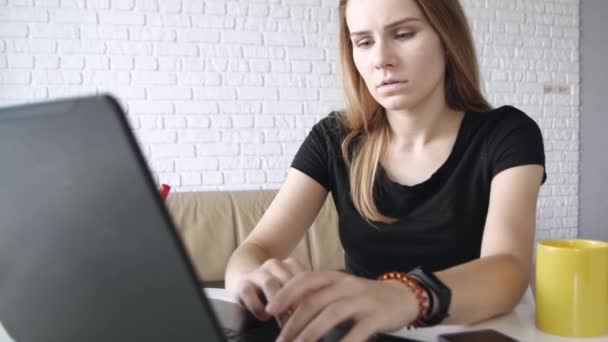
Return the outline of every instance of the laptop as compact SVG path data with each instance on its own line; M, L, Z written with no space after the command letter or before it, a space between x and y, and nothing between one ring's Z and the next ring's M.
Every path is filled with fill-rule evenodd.
M236 303L213 301L206 297L175 227L158 193L156 185L119 104L109 95L67 99L0 109L0 180L3 184L0 195L0 324L14 341L90 341L273 341L280 330L274 321L260 322ZM347 323L331 331L325 340L337 340L348 330ZM413 341L386 335L378 335L378 341Z

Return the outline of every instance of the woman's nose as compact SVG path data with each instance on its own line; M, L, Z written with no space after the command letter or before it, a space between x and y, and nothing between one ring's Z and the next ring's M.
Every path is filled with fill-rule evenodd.
M389 44L382 42L377 42L374 47L374 64L376 68L381 69L394 66L395 60L393 52Z

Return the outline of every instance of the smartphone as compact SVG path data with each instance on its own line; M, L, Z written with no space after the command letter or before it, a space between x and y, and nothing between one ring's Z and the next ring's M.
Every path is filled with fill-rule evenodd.
M492 329L483 329L485 330L468 331L453 333L443 334L439 335L439 342L519 342L519 341L511 337Z

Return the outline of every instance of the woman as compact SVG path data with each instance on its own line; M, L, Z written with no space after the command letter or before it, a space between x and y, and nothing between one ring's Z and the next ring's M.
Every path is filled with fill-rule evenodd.
M260 319L278 317L283 325L280 340L315 340L344 320L355 322L345 340L363 340L376 332L392 331L408 326L432 325L440 322L471 323L511 311L519 301L529 283L538 191L545 177L542 135L533 120L512 106L491 109L479 90L478 70L470 31L458 0L340 0L340 58L347 109L342 113L333 113L316 124L298 152L282 188L249 237L232 255L226 273L227 289ZM306 272L294 260L286 259L312 222L330 191L339 214L339 233L346 255L346 272Z

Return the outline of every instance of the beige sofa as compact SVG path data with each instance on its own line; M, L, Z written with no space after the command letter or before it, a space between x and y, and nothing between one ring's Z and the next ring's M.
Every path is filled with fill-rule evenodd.
M167 199L166 204L183 240L200 279L206 282L223 280L226 266L231 254L252 230L276 194L277 190L256 190L250 191L186 192L172 192ZM344 253L338 238L338 224L336 210L332 199L329 195L327 200L313 224L292 255L310 270L335 270L344 268Z

